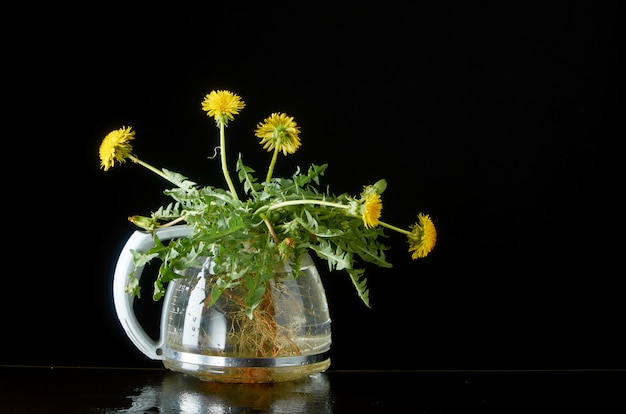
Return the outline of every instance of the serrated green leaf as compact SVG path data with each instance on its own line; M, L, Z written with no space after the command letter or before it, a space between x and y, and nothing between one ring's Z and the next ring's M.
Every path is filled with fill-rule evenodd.
M252 174L256 171L251 168L244 165L240 154L238 159L236 167L238 174L239 181L243 184L245 193L255 196L259 187L257 183L257 179Z
M188 178L179 173L168 170L163 167L162 171L168 178L170 181L182 189L186 190L186 191L191 189L195 187L196 183L187 179Z
M347 270L360 298L367 307L371 307L369 303L369 290L367 286L367 280L364 275L365 269L349 269Z

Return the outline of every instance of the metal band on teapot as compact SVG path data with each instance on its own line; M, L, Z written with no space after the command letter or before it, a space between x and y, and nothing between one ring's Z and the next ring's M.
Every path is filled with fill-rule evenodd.
M253 358L216 356L202 355L168 349L166 352L166 359L203 366L226 367L284 367L299 366L317 363L328 359L330 355L328 351L322 353L309 355L269 358Z

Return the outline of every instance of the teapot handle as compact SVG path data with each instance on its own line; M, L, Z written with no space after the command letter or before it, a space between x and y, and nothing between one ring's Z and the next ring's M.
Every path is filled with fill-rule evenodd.
M113 294L114 304L117 316L127 335L140 351L153 360L164 360L163 350L165 339L166 315L162 309L160 338L156 342L148 335L139 322L133 310L134 297L125 291L129 276L134 268L134 261L131 249L144 253L154 246L153 235L142 231L135 231L129 238L121 252L116 267L113 280ZM178 225L155 230L161 241L177 238L184 237L191 235L192 228L186 225ZM162 308L166 309L171 296L169 288ZM138 268L134 276L139 280L144 269Z

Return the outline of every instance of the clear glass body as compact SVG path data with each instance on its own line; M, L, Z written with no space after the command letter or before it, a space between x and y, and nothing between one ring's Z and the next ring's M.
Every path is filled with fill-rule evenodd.
M226 290L212 306L208 306L208 296L211 291L212 259L208 258L201 266L184 270L182 278L172 281L167 293L171 295L166 312L166 334L164 365L170 369L187 373L205 380L224 382L280 382L294 380L310 374L326 370L330 364L328 353L331 342L330 319L326 297L317 268L308 256L298 276L288 268L277 269L275 276L269 282L261 304L253 311L252 319L246 313L242 293L237 288Z

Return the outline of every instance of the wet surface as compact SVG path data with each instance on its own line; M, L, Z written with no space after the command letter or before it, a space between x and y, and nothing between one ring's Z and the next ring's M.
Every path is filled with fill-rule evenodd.
M470 410L484 412L508 412L513 409L524 409L532 411L578 409L586 408L595 412L600 409L623 410L626 406L626 370L582 371L439 371L435 372L407 371L330 371L312 376L302 381L272 384L225 384L206 382L164 369L128 369L49 367L0 367L0 413L9 413L325 413L466 412Z

